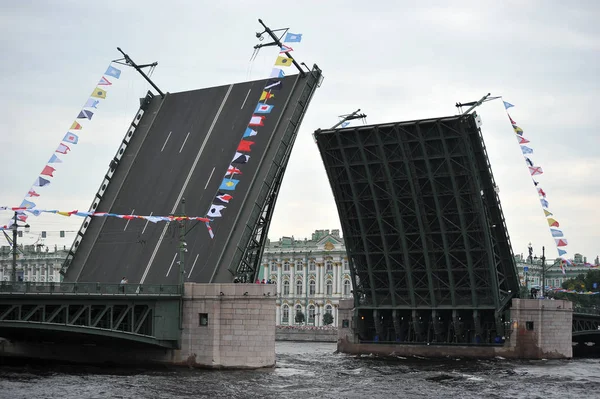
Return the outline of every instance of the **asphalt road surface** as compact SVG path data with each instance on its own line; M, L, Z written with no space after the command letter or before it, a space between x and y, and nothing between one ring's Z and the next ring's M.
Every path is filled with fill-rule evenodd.
M215 236L211 238L205 223L188 221L186 239L188 251L185 255L185 281L202 282L231 282L232 275L218 270L228 267L235 250L230 243L239 242L244 225L274 155L275 146L281 138L292 110L287 108L296 103L301 91L298 75L282 78L282 85L265 103L274 106L269 114L254 113L265 86L266 79L167 95L164 100L157 96L142 119L126 153L98 207L97 212L162 216L181 214L180 201L185 197L185 213L189 216L205 216L214 203L226 208L213 208L220 217L214 217L211 226ZM66 275L64 281L99 282L119 282L124 275L131 283L176 284L178 280L179 229L176 223L154 223L143 220L126 220L115 218L93 218ZM264 116L263 126L251 127L259 133L246 139L255 143L244 154L251 156L246 163L231 163L253 114ZM234 190L220 190L226 172L231 164L242 172L232 177L238 181ZM213 201L218 192L232 195L228 204Z

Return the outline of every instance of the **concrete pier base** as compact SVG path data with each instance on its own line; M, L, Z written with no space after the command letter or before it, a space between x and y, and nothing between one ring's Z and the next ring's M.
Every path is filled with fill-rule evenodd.
M475 358L490 358L497 357L527 359L567 359L572 358L572 302L560 300L543 300L513 299L511 310L511 331L503 345L484 346L472 345L436 345L425 343L414 344L406 343L397 344L393 343L360 343L354 329L354 317L353 300L346 300L340 301L338 323L338 351L351 354L374 354L384 356L420 356L434 358L452 357Z
M37 342L0 339L0 357L5 358L17 357L31 359L32 363L37 359L61 361L74 363L149 366L180 366L196 368L255 368L272 367L275 363L275 308L276 286L265 284L206 284L186 283L184 293L181 344L180 349L169 349L121 339L96 337L94 341L82 344L75 335L72 340L62 336L60 332L50 338Z

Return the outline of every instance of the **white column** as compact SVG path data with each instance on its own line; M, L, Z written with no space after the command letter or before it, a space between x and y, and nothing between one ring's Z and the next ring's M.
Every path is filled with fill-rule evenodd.
M303 296L306 297L308 293L309 286L308 285L308 263L306 259L306 257L303 264L303 289L304 291Z
M334 297L338 292L338 288L339 286L338 281L339 275L338 264L337 262L333 264L333 291L332 293Z
M319 305L315 303L315 326L317 326L317 327L321 325L321 321L322 317Z
M277 269L277 294L280 295L282 294L282 280L281 282L282 267L278 260L274 260L276 261Z
M323 261L320 268L319 272L320 276L320 293L321 293L323 297L325 293L325 269L326 269L325 265L325 261Z
M293 260L290 260L290 286L290 294L293 298L295 295L295 264Z
M277 303L276 306L276 325L280 325L281 323L281 304Z

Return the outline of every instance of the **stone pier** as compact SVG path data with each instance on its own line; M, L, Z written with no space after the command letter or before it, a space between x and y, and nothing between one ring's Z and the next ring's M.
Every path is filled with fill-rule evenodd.
M510 314L511 330L504 344L496 346L458 345L453 345L373 343L360 343L354 331L354 317L353 300L340 300L338 323L338 350L343 353L356 354L366 354L408 356L420 356L434 358L453 357L476 358L491 358L499 356L507 358L530 359L567 359L572 358L572 302L560 300L513 299Z
M275 307L276 286L268 284L207 284L185 283L182 342L181 349L173 351L172 362L193 367L226 368L252 368L271 367L275 365Z

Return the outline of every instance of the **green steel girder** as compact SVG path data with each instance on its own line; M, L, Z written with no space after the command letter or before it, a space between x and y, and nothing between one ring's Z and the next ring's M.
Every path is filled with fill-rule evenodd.
M86 335L104 336L140 342L168 348L175 348L179 345L180 335L178 316L180 303L179 298L164 298L149 300L122 298L104 298L104 300L61 295L38 297L11 295L13 296L0 298L0 331L48 330L63 331Z
M365 254L365 259L367 266L368 272L369 286L371 293L371 304L377 305L377 300L376 287L374 279L373 270L369 256ZM365 230L363 223L363 219L361 218L357 196L356 187L352 184L350 184L350 189L352 193L352 197L354 201L354 206L358 216L358 220L361 232ZM352 180L351 175L350 166L347 158L346 153L342 147L339 136L337 136L338 140L338 143L342 149L341 154L345 170L347 174L350 181ZM362 234L362 239L364 248L368 248L368 245L366 241L366 237Z
M573 337L580 336L596 334L600 336L600 315L579 314L575 313L573 315L572 329L572 333Z

